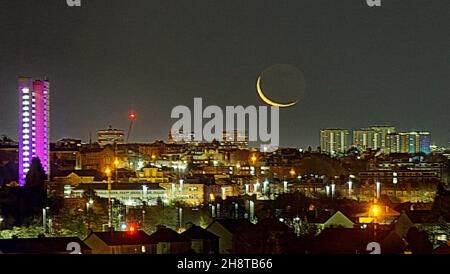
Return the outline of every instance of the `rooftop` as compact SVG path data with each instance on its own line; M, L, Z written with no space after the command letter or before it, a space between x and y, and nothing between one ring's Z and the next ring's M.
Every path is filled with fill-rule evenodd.
M171 229L164 227L150 235L150 239L154 242L158 243L161 242L189 242L190 240L187 236L178 233Z
M143 186L147 186L147 190L164 190L164 188L160 187L158 184L154 183L112 183L110 187L114 190L142 190ZM78 185L74 190L87 190L91 189L96 190L107 190L108 188L108 183L104 182L106 183L83 183Z
M152 244L156 243L149 235L142 231L138 231L132 234L128 232L120 231L110 231L106 232L92 232L88 237L88 239L91 235L95 235L108 245L112 246L123 245L133 245Z
M192 225L191 227L182 233L182 234L190 239L212 239L212 240L220 238L218 236L212 233L205 229L201 228L201 227L196 225Z
M6 239L0 239L0 251L3 253L18 253L25 254L42 253L46 254L57 253L68 253L71 252L67 250L67 245L72 242L79 243L81 248L81 252L91 250L83 241L76 237L67 237L47 238L28 238Z

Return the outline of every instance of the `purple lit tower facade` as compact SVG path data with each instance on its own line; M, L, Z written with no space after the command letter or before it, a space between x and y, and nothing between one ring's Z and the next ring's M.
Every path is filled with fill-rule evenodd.
M39 158L46 174L49 174L49 135L50 115L49 92L50 86L48 80L35 80L29 77L19 77L19 137L19 185L24 187L26 175L31 165L32 158Z

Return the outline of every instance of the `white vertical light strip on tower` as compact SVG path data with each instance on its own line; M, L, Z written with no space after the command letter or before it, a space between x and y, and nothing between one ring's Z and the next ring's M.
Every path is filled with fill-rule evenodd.
M23 169L23 178L25 178L30 166L30 144L29 140L30 136L30 129L29 125L30 117L30 104L32 109L30 93L30 88L22 88L22 113L21 117L22 123L21 127L22 129L22 140L23 145L21 153L22 153L22 157L23 161L22 165Z

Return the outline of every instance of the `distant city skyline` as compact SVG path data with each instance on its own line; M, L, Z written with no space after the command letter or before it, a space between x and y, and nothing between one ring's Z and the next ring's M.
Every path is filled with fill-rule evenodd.
M100 0L87 2L77 9L68 7L64 1L5 1L0 10L0 33L2 40L0 51L0 132L17 140L19 133L17 79L20 75L39 77L46 74L52 83L51 142L65 137L78 138L88 142L90 133L94 140L97 130L111 126L127 131L129 110L136 110L137 116L130 142L150 142L157 139L167 140L171 124L170 111L176 105L192 105L193 97L203 97L207 105L263 105L254 86L259 75L274 64L291 64L303 72L306 84L305 93L297 105L280 111L280 145L305 148L319 146L321 128L337 127L351 130L379 124L391 125L402 131L431 131L433 144L448 146L450 140L449 107L450 38L448 34L450 2L437 0L431 5L419 0L411 0L408 4L388 2L375 9L367 7L364 1L330 1L326 4L308 1L277 2L264 0L214 3L205 0L172 3L161 0L149 1L141 0L125 5L120 0ZM270 97L281 102L288 102L300 96L292 91L265 91ZM45 9L45 18L34 11Z

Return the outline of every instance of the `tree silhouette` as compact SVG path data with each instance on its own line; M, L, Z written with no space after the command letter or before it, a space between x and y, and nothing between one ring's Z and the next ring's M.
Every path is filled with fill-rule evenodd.
M432 221L437 221L440 217L445 219L446 221L450 221L450 191L446 190L444 186L441 184L439 184L436 189L436 193L432 209Z
M26 186L32 187L35 186L41 186L45 184L45 179L46 181L47 176L39 158L34 157L32 160L30 168L26 176L26 181L25 179Z
M28 224L32 220L42 215L42 209L47 206L47 202L46 187L45 182L47 177L39 159L40 158L33 158L30 168L26 176L25 183L25 187L20 187L16 193L18 196L18 206L19 212L18 221L22 224Z
M429 241L427 233L423 231L419 231L416 227L413 227L408 230L407 237L408 246L411 250L413 254L431 254L433 250L433 247L430 241Z

